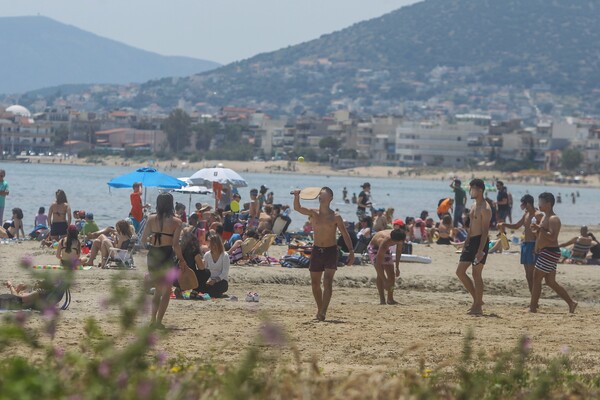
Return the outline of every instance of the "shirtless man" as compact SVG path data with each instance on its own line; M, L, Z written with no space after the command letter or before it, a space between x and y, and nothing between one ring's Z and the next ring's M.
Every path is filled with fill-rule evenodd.
M561 227L561 223L560 219L554 212L553 208L555 201L553 194L546 192L539 195L539 210L545 214L539 223L531 223L531 229L537 236L535 250L538 256L535 265L533 277L533 285L530 304L529 311L533 313L537 312L538 304L541 293L541 288L542 280L545 280L547 286L551 288L568 304L570 313L574 313L578 303L571 298L564 288L555 281L557 264L561 256L558 240Z
M499 230L505 233L505 229L518 229L522 227L524 228L524 239L521 248L521 263L524 267L527 281L530 293L531 293L533 286L533 273L535 262L535 249L536 235L531 229L532 219L535 217L538 222L543 216L534 206L534 197L528 194L521 198L521 208L524 212L523 216L518 222L511 224L500 222L498 225Z
M273 210L272 206L267 204L264 208L264 212L261 212L259 216L259 222L257 230L260 235L263 235L272 231L273 221L272 214Z
M467 236L456 272L458 277L471 295L473 299L473 303L468 312L469 314L479 316L483 315L482 307L483 305L483 287L482 271L486 262L489 245L489 240L488 236L491 217L492 215L490 205L484 200L485 183L480 179L475 179L470 182L470 190L471 198L475 200L475 205L472 206L469 214L470 222ZM473 281L469 278L466 272L471 265L472 269Z
M352 243L341 216L330 209L330 204L333 199L333 191L327 187L323 187L319 195L319 209L308 209L300 205L300 190L294 190L294 210L311 218L314 234L314 244L309 269L311 276L312 291L317 305L317 313L316 318L319 322L325 320L332 293L333 278L337 268L338 249L336 243L336 229L340 232L344 239L346 246L350 250L347 262L348 267L354 264L354 255ZM324 274L322 291L321 280Z
M400 228L392 230L383 230L374 235L369 244L368 249L368 253L377 273L377 279L376 283L380 299L380 304L385 306L386 300L384 291L387 291L387 305L399 304L393 298L395 279L400 276L399 264L403 246L407 234ZM394 272L394 261L392 257L391 247L396 246L395 267L395 275Z

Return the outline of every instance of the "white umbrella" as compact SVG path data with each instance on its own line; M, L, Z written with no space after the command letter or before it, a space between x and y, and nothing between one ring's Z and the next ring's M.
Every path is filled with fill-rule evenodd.
M189 185L181 188L173 190L173 192L181 193L185 194L189 194L188 214L190 212L191 206L191 200L192 194L208 195L213 193L212 189L202 186L198 186L192 185L190 179L186 177L178 178L179 180L184 182Z
M225 186L226 185L236 188L243 187L247 187L248 185L245 179L241 177L238 173L228 168L217 167L215 168L205 168L198 171L192 175L189 179L193 185L210 186L212 187L212 182L217 182Z

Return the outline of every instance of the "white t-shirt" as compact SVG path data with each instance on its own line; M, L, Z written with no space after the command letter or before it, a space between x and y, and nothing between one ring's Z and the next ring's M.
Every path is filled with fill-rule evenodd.
M205 267L209 270L211 274L211 278L218 278L221 280L228 280L228 276L230 265L230 261L229 256L226 251L222 254L216 262L214 261L211 252L204 253L204 261Z

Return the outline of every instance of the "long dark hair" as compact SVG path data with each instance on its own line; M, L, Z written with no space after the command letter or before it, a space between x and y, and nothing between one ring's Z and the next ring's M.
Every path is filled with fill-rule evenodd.
M171 193L162 193L157 196L157 204L156 209L157 217L159 221L161 231L162 231L164 220L168 218L173 217L175 213L174 206L174 201L173 197Z
M73 242L79 242L78 237L78 233L77 229L75 225L69 225L67 232L65 247L66 250L69 254L72 250L72 246Z
M15 214L15 217L20 220L24 219L23 218L23 211L19 208L13 208L12 211L13 214Z
M196 254L201 253L201 251L198 238L193 231L189 231L182 235L181 243L181 247L183 251L188 251L192 254Z
M66 193L61 189L60 189L56 191L56 203L59 204L64 204L68 202L67 199Z

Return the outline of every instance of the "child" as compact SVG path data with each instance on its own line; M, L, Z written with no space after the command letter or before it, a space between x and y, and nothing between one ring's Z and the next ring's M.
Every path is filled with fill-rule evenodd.
M86 236L91 233L96 232L100 230L98 226L94 220L94 214L90 212L85 214L85 223L82 228L81 231L82 232L84 236Z
M60 260L60 266L72 268L82 264L79 258L81 254L81 244L78 238L78 231L76 225L70 224L67 229L67 236L63 238L59 241L56 253L56 257Z
M37 214L34 219L34 226L37 230L38 225L40 226L47 227L48 217L45 213L45 207L40 207Z

